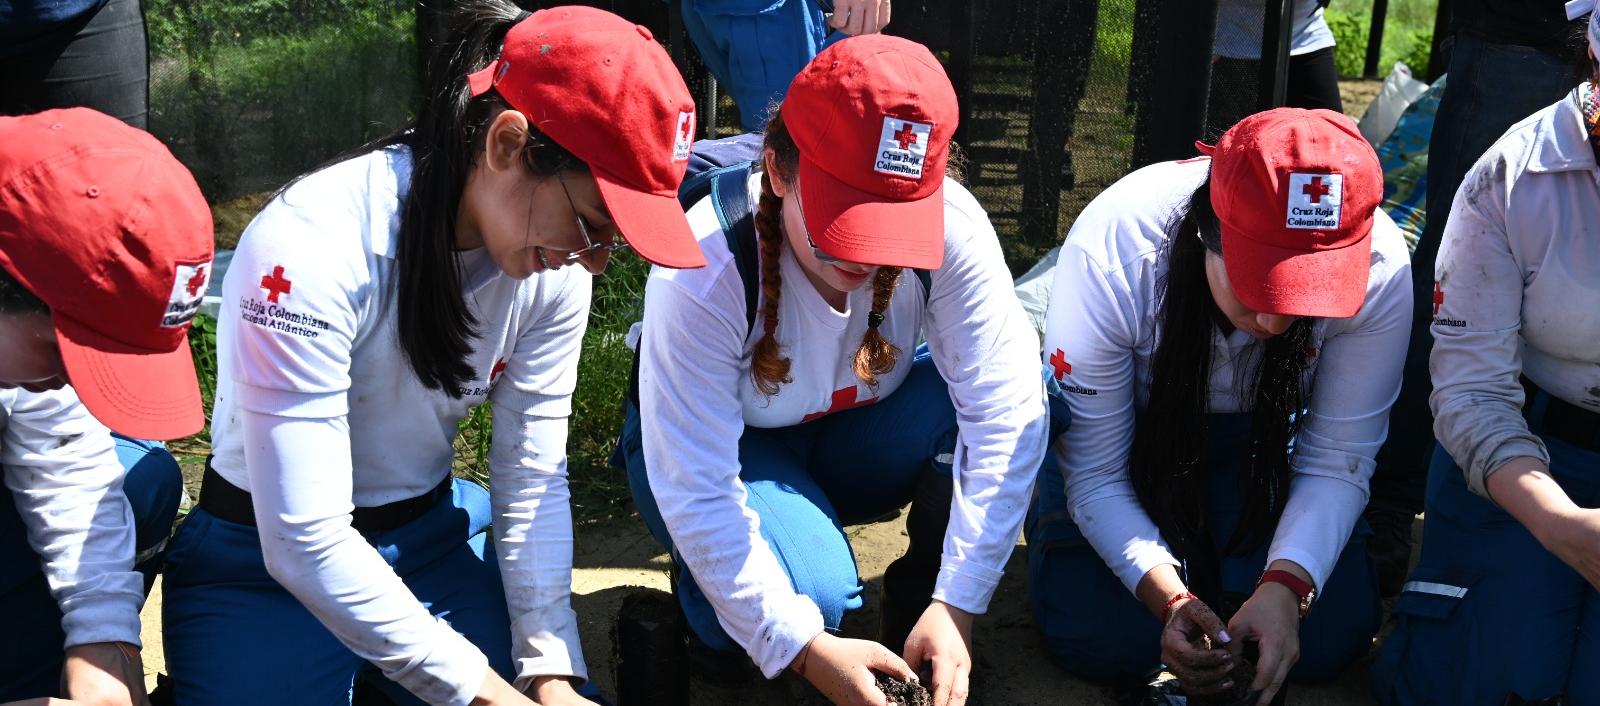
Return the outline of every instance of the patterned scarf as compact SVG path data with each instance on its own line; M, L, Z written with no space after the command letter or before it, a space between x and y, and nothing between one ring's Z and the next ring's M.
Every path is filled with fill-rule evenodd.
M1600 90L1593 84L1587 83L1582 86L1580 103L1587 129L1589 141L1598 161L1600 161Z

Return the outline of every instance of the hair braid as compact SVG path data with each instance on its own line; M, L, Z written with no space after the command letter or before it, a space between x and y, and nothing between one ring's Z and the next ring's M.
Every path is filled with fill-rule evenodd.
M871 310L868 316L868 327L854 356L854 370L859 379L871 388L878 384L877 376L892 371L901 349L883 337L879 329L902 273L902 267L880 267L874 277Z
M756 388L769 397L776 394L781 385L793 382L790 373L791 361L783 356L774 332L778 324L781 277L779 263L780 249L783 238L781 223L782 200L774 194L769 174L763 172L761 176L762 192L755 218L760 254L760 280L763 299L761 313L762 334L754 349L751 365L751 375Z

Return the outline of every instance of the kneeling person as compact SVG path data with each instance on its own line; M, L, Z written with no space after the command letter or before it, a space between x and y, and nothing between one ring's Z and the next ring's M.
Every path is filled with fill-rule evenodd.
M134 438L172 439L198 432L205 423L186 333L208 281L213 250L211 215L191 176L155 138L108 116L81 107L0 120L0 463L6 488L0 501L0 633L0 703L36 703L54 695L96 704L145 704L139 614L177 510L182 484L176 464L159 444Z
M1291 669L1297 679L1331 678L1367 651L1379 623L1380 605L1358 522L1399 379L1409 328L1409 261L1400 231L1378 208L1382 187L1376 156L1346 117L1327 111L1279 109L1241 120L1202 158L1151 165L1119 181L1087 207L1064 243L1048 313L1045 351L1065 389L1074 423L1052 449L1060 471L1044 473L1027 528L1033 610L1054 658L1071 672L1103 681L1140 678L1164 662L1195 691L1226 689L1227 667L1247 641L1260 648L1255 684L1267 704ZM1226 628L1217 615L1241 601Z

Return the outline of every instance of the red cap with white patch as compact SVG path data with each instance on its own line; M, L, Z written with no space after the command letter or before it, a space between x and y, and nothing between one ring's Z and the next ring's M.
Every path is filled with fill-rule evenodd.
M72 108L19 117L0 117L0 266L49 307L68 379L88 410L105 425L127 436L165 440L199 432L205 421L186 333L209 283L213 254L213 226L210 211L192 176L157 139L112 117L84 108Z
M500 57L467 78L473 97L493 89L514 108L527 116L529 124L589 165L610 214L629 245L645 259L668 267L701 267L706 263L676 196L685 173L695 127L694 101L672 61L648 29L595 7L563 6L540 10L519 21L508 31Z
M1210 200L1221 224L1223 259L1232 288L1242 303L1259 312L1282 315L1345 318L1355 315L1364 303L1371 262L1371 235L1374 213L1382 201L1383 177L1376 154L1349 117L1332 111L1278 108L1247 117L1225 133L1214 147L1197 143L1202 152L1212 156Z
M791 84L781 108L782 119L800 151L799 188L806 226L817 246L833 257L864 264L936 269L942 264L944 252L944 215L943 188L950 138L958 124L959 112L954 91L943 68L925 46L900 38L875 33L841 40L818 54Z

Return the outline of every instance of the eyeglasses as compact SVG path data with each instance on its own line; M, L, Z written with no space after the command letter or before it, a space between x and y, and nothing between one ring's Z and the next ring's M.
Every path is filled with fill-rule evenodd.
M797 176L795 184L794 197L797 210L801 218L801 227L805 233L808 246L812 249L815 259L820 263L828 265L837 265L847 261L827 253L818 246L814 241L805 222L802 204L799 194L799 181Z
M575 262L587 255L598 252L610 252L626 249L630 246L625 240L619 237L610 242L604 243L596 243L590 235L589 228L582 216L578 214L575 204L565 183L562 172L557 171L557 176L573 212L579 230L585 244L582 248L568 252L557 260L565 264Z

